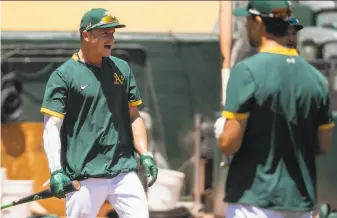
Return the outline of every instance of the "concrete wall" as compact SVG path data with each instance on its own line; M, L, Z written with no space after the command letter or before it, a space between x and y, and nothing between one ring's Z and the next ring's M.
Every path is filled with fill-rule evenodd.
M119 31L137 32L211 32L217 22L218 10L218 1L173 1L169 2L163 1L149 1L145 2L129 1L23 1L19 2L15 1L2 1L1 14L2 21L1 24L1 30L6 31L77 31L82 16L86 11L96 7L102 7L110 10L113 15L117 16L120 22L128 26L124 29Z

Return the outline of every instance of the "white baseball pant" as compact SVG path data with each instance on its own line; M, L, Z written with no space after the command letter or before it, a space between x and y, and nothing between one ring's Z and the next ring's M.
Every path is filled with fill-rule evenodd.
M311 212L305 212L283 211L278 211L261 208L248 205L238 204L229 204L227 209L226 212L226 218L309 218L313 217Z
M139 178L135 172L130 172L121 174L116 177L111 179L95 178L91 178L81 181L81 188L79 191L70 193L66 195L66 216L72 218L96 218L99 211L105 200L108 200L118 214L120 218L149 218L149 212L147 200L144 189Z

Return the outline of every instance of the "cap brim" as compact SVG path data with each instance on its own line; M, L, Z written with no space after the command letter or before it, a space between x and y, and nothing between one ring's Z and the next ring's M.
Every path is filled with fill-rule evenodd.
M99 26L95 27L95 29L98 28L96 29L111 28L122 28L126 27L125 25L117 23L109 23L111 24L106 24Z
M296 31L302 30L300 29L303 29L303 26L299 24L297 24L295 25L292 26L296 29Z
M247 8L237 8L233 10L233 15L238 16L248 16L251 14L249 13Z

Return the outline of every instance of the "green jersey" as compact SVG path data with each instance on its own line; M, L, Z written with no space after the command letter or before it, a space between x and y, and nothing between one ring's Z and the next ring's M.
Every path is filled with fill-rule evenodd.
M222 115L228 119L248 119L246 129L240 149L234 155L229 170L226 187L225 201L231 203L240 203L277 210L300 211L312 211L317 206L315 157L319 148L317 131L333 127L333 120L328 93L327 81L323 75L301 57L297 55L296 50L282 47L263 51L239 63L233 67L228 84L225 109Z
M45 114L58 117L63 119L60 136L62 147L61 155L63 168L67 175L72 179L83 179L91 177L105 178L112 178L123 172L136 171L137 168L131 124L129 112L129 105L135 106L142 103L134 76L128 64L124 61L115 57L107 57L102 59L101 67L90 65L80 61L76 53L74 56L63 64L52 73L47 83L41 110Z

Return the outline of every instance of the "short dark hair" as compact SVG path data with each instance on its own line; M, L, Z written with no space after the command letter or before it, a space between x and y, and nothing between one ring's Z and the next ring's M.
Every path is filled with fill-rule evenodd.
M84 30L85 29L79 29L80 37L80 42L84 41L83 40L83 38L82 34Z
M271 34L277 37L282 37L287 35L287 30L290 24L286 18L278 17L262 17L262 21L264 22L266 30L266 32Z

